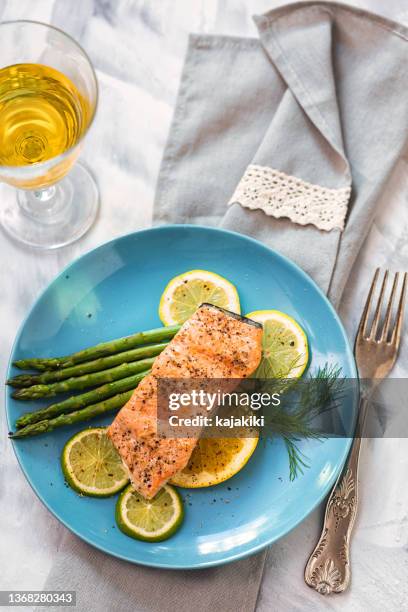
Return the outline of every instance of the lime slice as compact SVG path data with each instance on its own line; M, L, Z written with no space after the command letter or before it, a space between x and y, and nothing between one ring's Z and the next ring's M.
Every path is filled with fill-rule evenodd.
M159 308L159 315L164 325L183 324L196 310L203 303L209 303L226 309L240 315L240 305L238 293L234 285L218 274L204 270L191 270L173 278L166 287L161 298Z
M167 539L177 531L183 521L184 513L182 501L180 495L173 487L166 485L159 491L153 499L147 500L136 491L130 484L120 495L116 507L116 521L122 532L136 539L152 542L157 542Z
M258 443L258 437L251 438L216 438L200 439L194 450L187 466L179 472L171 479L171 483L177 486L187 488L197 488L213 486L222 482L232 477L244 467L255 450Z
M61 457L61 463L64 476L67 482L74 490L83 495L97 497L106 497L116 494L130 481L120 457L112 443L106 434L106 427L86 429L74 435L65 445Z
M302 375L307 365L309 356L307 336L305 332L293 318L282 312L275 310L262 310L249 313L247 317L262 324L264 329L263 336L263 356L260 364L255 374L256 378L296 378Z

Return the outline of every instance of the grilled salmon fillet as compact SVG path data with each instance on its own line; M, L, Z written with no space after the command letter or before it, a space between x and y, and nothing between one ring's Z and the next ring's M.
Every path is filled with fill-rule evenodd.
M132 484L138 492L146 498L152 498L171 477L186 466L197 442L197 438L166 438L157 434L157 379L162 378L196 378L200 379L217 378L245 378L255 371L260 362L262 350L262 326L253 321L209 304L202 304L191 318L186 322L164 350L155 360L151 373L143 379L128 402L119 412L108 430L108 435L121 456L123 463L127 467Z

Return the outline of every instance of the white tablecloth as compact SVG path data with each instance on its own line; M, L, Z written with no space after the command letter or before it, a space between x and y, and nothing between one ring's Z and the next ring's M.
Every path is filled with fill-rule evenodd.
M128 0L0 0L0 19L31 19L54 23L78 39L91 56L97 71L101 92L99 111L83 155L98 179L102 200L101 213L95 226L85 238L73 245L57 252L41 253L20 248L0 232L1 370L4 379L8 357L17 329L35 298L62 267L84 252L109 239L150 225L156 178L174 104L188 33L195 32L254 35L255 30L250 17L284 3L273 0L163 0L156 2ZM321 524L321 508L271 549L258 604L259 611L280 610L304 610L312 606L317 610L396 611L406 607L408 599L408 490L405 482L408 469L408 440L389 439L365 441L361 471L361 503L352 550L353 583L351 589L343 595L324 599L306 587L303 581L304 564L316 540ZM65 528L46 510L25 481L6 437L6 423L3 417L0 450L0 589L42 589ZM352 338L374 267L379 265L408 271L408 174L405 162L397 169L391 189L383 195L383 205L350 278L341 312L346 328ZM358 0L359 6L408 22L408 8L405 0ZM404 344L393 376L408 377L408 342ZM114 602L107 603L107 609L114 609Z

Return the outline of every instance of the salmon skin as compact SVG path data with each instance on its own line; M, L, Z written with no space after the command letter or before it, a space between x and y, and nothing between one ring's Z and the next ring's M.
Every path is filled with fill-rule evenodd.
M161 354L155 360L151 373L143 379L133 393L130 399L117 415L108 430L108 435L119 453L129 473L130 479L135 489L147 499L153 498L169 479L186 466L197 442L198 438L167 438L157 434L157 379L162 378L196 378L200 379L219 378L245 378L254 372L260 363L262 351L262 325L239 315L209 304L202 304L174 337Z

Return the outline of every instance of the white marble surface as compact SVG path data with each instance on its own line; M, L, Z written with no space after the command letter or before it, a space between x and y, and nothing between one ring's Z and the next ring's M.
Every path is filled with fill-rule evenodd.
M74 245L54 253L41 254L20 248L0 233L0 290L1 316L0 330L2 379L16 331L32 302L60 269L80 254L115 236L148 226L151 220L155 183L174 104L188 31L248 35L256 34L250 16L284 3L269 0L110 0L0 0L0 20L27 18L54 23L77 38L90 54L97 70L101 91L101 100L98 115L89 137L84 156L98 178L102 199L101 212L95 226L86 237ZM408 440L369 440L365 444L361 473L361 504L352 551L353 583L348 593L325 600L305 586L302 577L305 561L316 540L321 522L321 509L271 549L258 604L258 611L307 609L365 611L402 610L408 606L408 491L405 483L408 466ZM2 418L0 457L0 589L41 589L55 556L64 529L40 503L24 479L6 439L6 424ZM383 196L383 205L351 276L341 313L349 333L353 334L374 265L386 265L393 269L408 269L408 176L406 163L401 163L395 174L392 188ZM408 22L408 7L405 0L359 0L356 5ZM408 376L408 345L406 341L393 376Z

